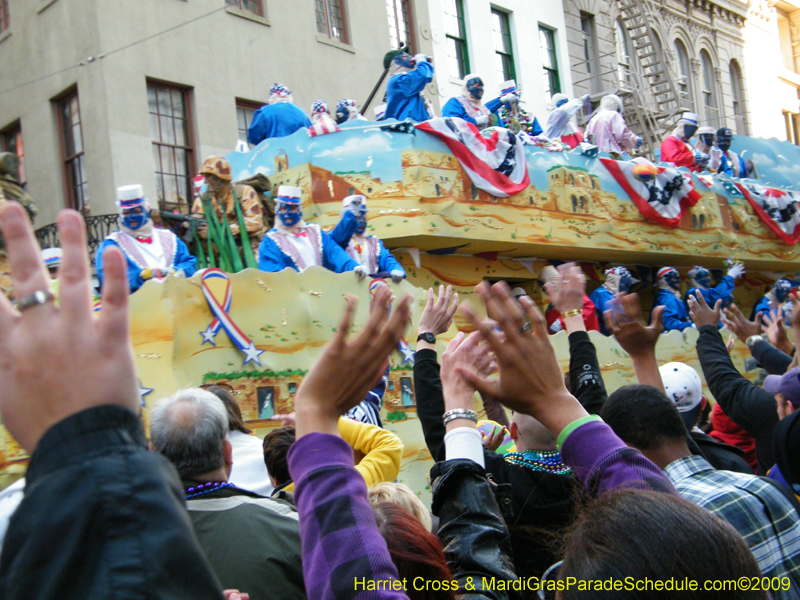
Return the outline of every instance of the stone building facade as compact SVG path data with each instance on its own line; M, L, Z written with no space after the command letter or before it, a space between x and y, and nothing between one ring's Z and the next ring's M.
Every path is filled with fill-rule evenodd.
M725 126L740 134L752 134L747 88L745 84L745 40L744 29L749 10L748 4L737 0L692 0L685 2L670 0L562 0L570 42L569 51L575 95L590 93L596 99L607 93L618 93L627 104L633 101L632 93L639 87L644 105L648 102L646 87L642 83L642 58L636 51L637 41L629 32L620 16L622 7L631 2L637 3L646 15L656 38L653 42L663 55L680 99L680 108L697 113L702 124L717 128Z

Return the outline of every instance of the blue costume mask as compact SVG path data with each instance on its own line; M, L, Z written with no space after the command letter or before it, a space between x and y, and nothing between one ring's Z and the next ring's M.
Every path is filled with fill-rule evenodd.
M667 273L664 278L670 288L676 291L680 290L680 276L677 271L673 270Z
M684 131L685 139L687 140L691 138L696 132L698 128L696 125L688 124L684 124Z
M395 62L402 66L410 69L414 69L415 65L411 57L408 53L402 53L394 58Z
M717 147L722 150L726 152L728 151L731 145L731 138L717 137Z
M473 78L468 81L466 86L469 93L475 98L479 100L482 98L484 92L482 79L478 78Z
M699 137L700 141L705 144L705 145L710 147L713 146L714 136L714 134L700 134Z
M297 224L302 218L302 211L300 205L292 205L280 202L278 210L278 216L285 227L291 227Z
M356 233L363 234L366 230L367 225L367 221L365 213L363 213L356 217L356 222L357 224L356 229Z
M556 109L557 108L567 103L568 101L568 99L563 99L559 101L558 101L556 105Z
M775 290L775 296L779 303L784 303L788 299L792 286L790 282L786 279L782 279L775 283L774 292Z
M344 108L340 108L342 109L337 109L335 116L337 124L342 124L346 122L349 118L349 112Z
M629 276L622 276L619 281L618 286L618 291L621 292L625 292L625 293L629 292L632 284L632 278Z
M694 276L695 282L705 288L710 288L712 283L710 273L707 269L699 269Z
M125 227L132 230L138 230L146 223L149 217L143 206L139 206L129 209L124 209L122 215L122 222Z

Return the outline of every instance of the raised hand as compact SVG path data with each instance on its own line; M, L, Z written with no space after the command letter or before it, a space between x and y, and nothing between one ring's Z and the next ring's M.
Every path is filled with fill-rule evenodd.
M748 320L741 311L736 304L731 304L730 308L724 308L722 321L725 326L745 344L749 337L762 333L761 321L762 315L761 310L756 314L755 321Z
M603 315L606 326L620 345L631 357L636 358L655 351L655 347L663 328L661 317L665 306L659 306L653 311L652 322L649 326L645 324L641 312L641 307L638 294L628 294L620 293L613 301L612 309L606 310Z
M588 414L581 405L566 389L563 376L553 348L548 339L544 318L529 298L523 296L518 302L514 300L507 285L503 281L491 287L485 281L475 288L485 303L489 319L480 320L473 309L466 303L462 304L462 309L496 356L499 377L493 382L477 374L473 370L457 366L463 377L482 393L488 394L513 410L534 416L556 435L571 422ZM499 325L503 335L496 330Z
M7 247L15 297L19 300L20 310L15 309L4 295L0 294L0 410L5 426L27 452L32 453L48 428L71 415L94 406L118 404L138 413L140 404L128 323L128 285L126 261L118 248L108 248L104 255L105 277L102 293L103 310L99 313L92 313L91 288L85 226L81 217L76 211L62 211L58 218L58 229L64 255L60 269L60 308L48 299L43 302L32 300L38 293L40 298L48 298L50 281L25 210L19 204L11 202L0 211L0 225Z
M392 294L388 287L380 286L375 293L373 304L367 324L358 336L352 340L347 339L356 302L354 297L348 297L345 312L336 334L303 380L297 391L295 402L296 430L298 439L307 433L320 432L338 435L338 418L348 410L360 402L386 369L390 354L396 347L410 321L410 296L404 297L389 315Z
M695 294L688 297L688 303L690 315L698 330L705 325L712 325L716 327L720 321L720 316L722 300L717 300L713 309L710 308L702 294L698 290Z
M583 305L583 298L585 293L586 283L586 278L581 268L575 263L564 263L558 267L558 277L557 284L549 288L551 291L550 300L552 304L559 313L563 314L570 310L581 310Z
M793 347L792 343L787 336L784 324L782 307L771 310L769 315L764 315L763 319L767 326L764 330L770 343L775 347L787 354L791 354Z
M443 285L439 287L438 296L434 302L434 293L433 288L429 288L428 293L428 299L425 307L419 319L418 328L419 333L430 333L438 335L448 330L452 322L455 313L458 307L458 294L452 292L452 286L448 285L446 289Z
M503 441L507 432L506 428L503 426L495 426L491 434L487 435L483 440L483 444L489 451L495 452L499 448Z
M663 328L661 317L665 306L659 306L653 311L652 322L649 326L645 325L641 313L640 301L637 294L623 294L619 294L612 302L612 309L605 311L604 318L607 328L612 334L620 345L631 357L639 383L653 386L660 390L664 390L663 382L661 378L655 354L656 345Z

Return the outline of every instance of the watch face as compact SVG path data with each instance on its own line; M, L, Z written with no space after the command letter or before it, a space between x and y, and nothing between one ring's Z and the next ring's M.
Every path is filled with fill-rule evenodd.
M425 332L427 333L420 334L418 338L418 340L423 340L427 342L432 344L435 343L436 339L435 335L429 332Z

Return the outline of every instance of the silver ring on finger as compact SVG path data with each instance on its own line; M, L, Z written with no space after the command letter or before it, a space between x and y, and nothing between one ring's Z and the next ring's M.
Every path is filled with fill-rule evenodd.
M531 321L527 320L519 329L520 333L524 334L530 330L532 326Z
M35 306L47 303L47 302L55 300L55 295L49 290L39 290L31 294L24 297L17 302L16 307L20 312Z

